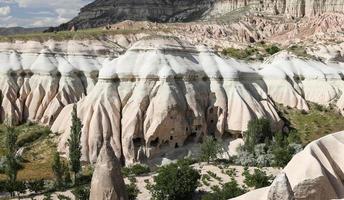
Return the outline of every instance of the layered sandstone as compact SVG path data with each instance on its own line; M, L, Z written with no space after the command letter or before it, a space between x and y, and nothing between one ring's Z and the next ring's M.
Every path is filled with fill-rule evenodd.
M225 60L204 46L195 47L178 39L161 37L159 38L148 38L135 43L123 56L106 63L100 71L99 80L92 91L78 103L78 112L84 125L82 140L84 160L94 162L105 137L109 135L111 144L118 158L123 157L127 164L153 157L163 149L174 149L191 142L196 142L205 135L215 135L219 137L235 135L246 129L248 121L254 118L265 117L270 118L277 126L280 120L275 109L272 100L267 96L265 84L259 75L245 64L232 60ZM52 126L52 130L63 134L60 141L59 150L64 151L69 134L69 130L71 106L67 106L61 113Z
M70 41L62 42L48 41L44 43L31 41L27 42L0 43L0 61L1 71L0 75L1 89L1 121L7 121L13 124L18 124L27 121L37 122L48 125L52 124L64 106L78 101L92 89L97 79L97 75L98 71L105 59L114 54L110 49L99 42L93 41ZM88 47L91 42L93 47Z
M325 62L296 56L286 51L274 55L261 64L244 63L228 58L222 58L215 52L204 46L196 46L173 37L150 37L133 44L123 36L116 36L113 41L132 47L125 54L116 58L120 51L106 45L110 41L64 41L0 43L1 85L1 120L15 124L30 121L52 126L52 130L61 134L59 145L59 151L66 153L66 142L69 137L70 115L73 103L78 103L78 113L83 123L82 148L84 161L95 162L105 139L109 137L109 142L117 157L122 159L128 164L153 158L161 152L170 151L190 143L197 142L205 135L235 138L242 135L249 121L254 118L265 117L272 119L275 128L281 128L281 123L275 108L275 102L302 110L309 110L307 101L313 102L327 106L334 105L344 114L344 85L342 79L344 65L337 60L329 59ZM320 54L314 50L314 54Z

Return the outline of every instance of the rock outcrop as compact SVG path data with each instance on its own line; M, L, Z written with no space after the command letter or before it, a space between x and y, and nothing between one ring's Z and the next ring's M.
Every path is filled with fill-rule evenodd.
M270 187L268 194L268 200L294 200L294 195L288 179L285 173L281 173L281 174L277 176Z
M158 37L144 39L134 44L124 55L105 64L99 74L99 80L92 91L78 103L78 111L84 125L82 138L83 154L83 160L95 162L98 153L106 134L110 134L110 142L118 158L124 157L127 165L138 161L140 151L148 158L152 158L163 149L174 149L191 142L196 142L205 135L214 135L221 137L236 135L247 128L247 124L251 119L263 117L270 118L277 127L280 121L272 100L267 96L265 84L260 76L246 65L232 59L228 60L223 59L213 52L205 47L195 47L175 38ZM64 151L69 134L69 130L71 106L66 106L58 117L52 127L53 131L63 133L59 145L59 150Z
M282 124L275 108L275 102L302 110L308 111L307 100L327 106L334 105L344 114L344 83L342 79L344 65L329 59L327 63L297 56L285 51L279 53L271 57L261 64L251 64L223 58L205 46L196 46L173 37L148 37L132 45L131 40L123 40L123 36L113 36L113 41L76 41L56 42L51 40L43 43L37 42L0 43L0 62L1 120L10 121L14 124L30 121L50 126L53 131L61 134L58 149L65 154L69 135L71 104L78 103L78 114L83 124L82 147L82 160L95 163L105 138L109 138L109 143L118 158L128 164L153 158L164 152L173 150L186 144L197 142L205 135L235 138L242 135L251 119L263 117L271 119L275 128L281 128ZM116 41L131 47L126 53L117 58L118 52L111 45Z
M327 12L343 12L344 8L343 3L338 0L253 0L179 0L172 1L153 0L97 0L92 3L82 8L78 16L69 22L61 25L56 28L51 28L50 31L57 30L69 30L74 27L83 28L98 27L126 20L131 20L140 21L147 20L155 22L184 22L205 19L215 19L228 17L233 18L230 14L233 11L243 15L250 12L255 13L259 12L274 15L284 15L290 17L312 17Z
M305 149L294 157L283 170L287 177L291 186L295 199L310 200L319 200L342 199L344 198L343 169L344 161L342 157L344 140L344 131L326 136L309 144ZM277 187L273 185L273 186L254 191L234 199L237 200L249 200L254 195L256 200L267 200L268 199L269 190L273 190Z
M342 96L344 87L342 77L344 70L342 63L329 63L325 64L324 62L298 57L286 51L283 51L273 56L267 60L263 64L259 66L260 70L259 72L262 76L268 88L268 93L276 102L303 110L308 111L307 101L318 103L318 104L328 106L331 104L336 105L339 110L343 110Z
M0 44L0 60L1 104L1 121L6 120L16 124L28 121L38 122L47 125L51 125L64 106L78 101L90 91L97 80L97 73L103 62L113 54L110 49L99 42L93 41L92 48L89 48L90 41L72 41L60 42L50 41L43 43L31 41L27 42L3 43Z
M118 160L114 154L112 148L105 142L100 152L95 166L95 170L92 177L90 195L90 200L128 200L128 195L126 191L126 187L123 178L121 174L121 168L120 164Z

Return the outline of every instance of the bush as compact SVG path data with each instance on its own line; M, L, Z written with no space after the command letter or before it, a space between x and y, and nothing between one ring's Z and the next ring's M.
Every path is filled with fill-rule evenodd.
M181 159L177 161L177 164L180 165L191 165L197 163L197 160L196 159L188 158L183 158L185 159Z
M206 161L209 165L210 161L212 161L216 159L218 154L219 154L223 151L222 144L214 138L212 137L206 137L201 145L201 160Z
M32 192L36 193L37 194L38 192L42 192L45 188L45 185L44 180L39 180L35 181L30 181L26 183L26 185L27 189L28 189Z
M137 187L134 183L130 183L132 184L128 184L127 183L126 188L128 195L129 200L136 200L139 193L139 191Z
M72 190L72 192L76 200L89 200L90 192L90 188L85 186L79 186Z
M248 47L245 49L227 48L222 51L222 54L233 58L242 60L245 59L249 58L249 57L254 55L258 53L258 50L256 48L250 47Z
M158 175L154 177L154 185L151 186L150 189L153 199L158 200L186 200L191 199L192 195L198 186L198 182L200 178L199 172L188 165L169 164L158 169Z
M270 165L278 167L283 167L288 164L289 160L290 161L294 155L302 150L302 145L293 143L294 144L289 144L288 142L288 138L284 135L281 133L277 133L275 136L273 145L271 147L271 151L274 157L274 163Z
M244 188L240 187L240 186L235 179L233 179L229 182L224 184L222 189L217 188L219 189L214 188L213 187L214 191L213 193L209 193L203 196L202 195L202 200L225 200L239 196L247 192L248 191Z
M123 176L127 177L132 176L138 176L150 173L151 172L150 168L146 165L145 165L138 164L134 165L130 167L126 167L122 168L122 172Z
M253 174L252 174L247 170L249 169L245 169L244 173L243 171L243 175L245 178L244 183L249 187L253 187L256 189L269 186L272 182L273 178L272 176L268 176L265 171L259 170L260 169L255 169Z
M279 52L280 50L281 52L281 49L275 45L271 45L273 46L270 46L266 48L265 49L268 54L273 55Z
M271 125L269 120L264 118L260 118L262 119L256 119L249 121L247 130L245 133L245 147L249 152L253 152L254 148L256 144L266 143L267 141L271 141L273 137L273 134L271 130Z

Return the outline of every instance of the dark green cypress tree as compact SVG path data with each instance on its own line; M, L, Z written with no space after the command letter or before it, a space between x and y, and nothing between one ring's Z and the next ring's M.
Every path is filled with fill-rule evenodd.
M62 185L63 177L64 173L64 169L63 162L61 160L58 152L55 152L54 154L52 166L52 170L54 174L56 183L56 185L59 189Z
M20 163L18 162L16 157L16 153L18 149L16 142L17 142L17 135L14 128L12 127L7 127L5 135L5 140L6 156L5 154L6 159L4 167L4 171L7 177L7 181L6 188L11 195L12 196L14 196L14 193L17 189L17 174L21 167Z
M72 125L70 131L70 138L68 139L69 151L69 163L70 169L73 173L73 181L74 185L76 183L77 175L80 172L81 168L81 164L80 160L81 156L81 146L80 142L82 125L81 120L78 118L77 113L77 106L75 105L73 106L72 119Z

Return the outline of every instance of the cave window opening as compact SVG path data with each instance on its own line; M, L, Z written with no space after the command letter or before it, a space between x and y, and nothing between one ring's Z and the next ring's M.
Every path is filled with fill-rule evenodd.
M214 111L214 109L212 107L209 111L209 113L213 113Z
M155 147L157 147L159 143L159 137L156 138L156 139L150 142L150 146Z
M140 138L134 138L133 141L134 146L137 147L142 145L142 139Z
M210 123L214 123L214 120L210 120Z
M179 146L177 142L175 145L176 150L178 147L179 149Z
M184 145L186 145L194 142L197 135L197 132L192 132L191 134L187 136L186 140L184 141Z
M173 136L170 136L170 140L173 140Z

